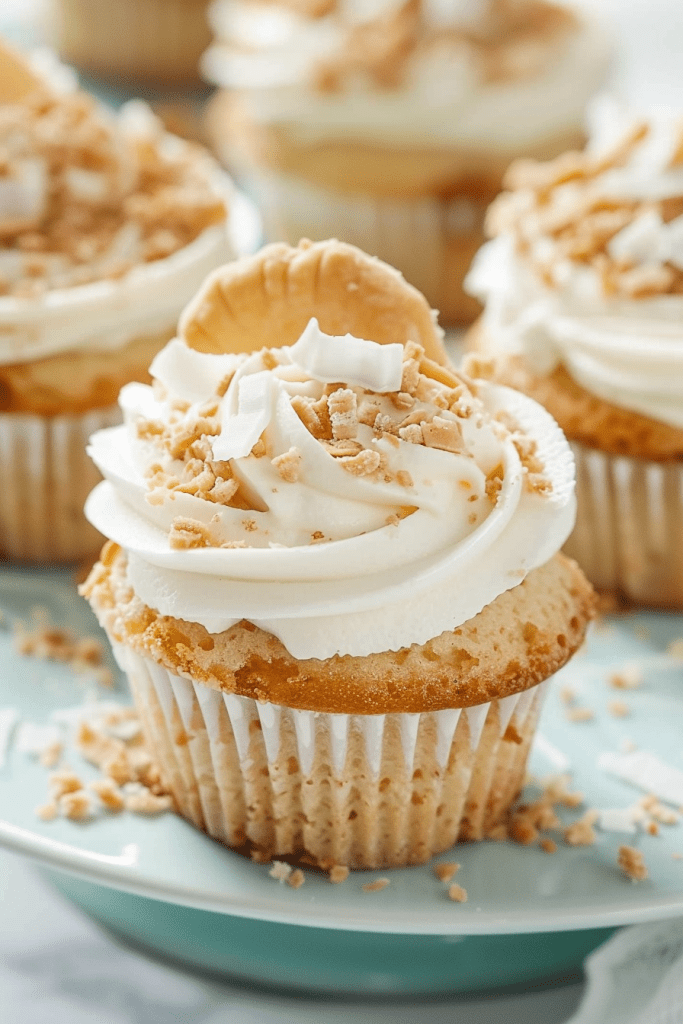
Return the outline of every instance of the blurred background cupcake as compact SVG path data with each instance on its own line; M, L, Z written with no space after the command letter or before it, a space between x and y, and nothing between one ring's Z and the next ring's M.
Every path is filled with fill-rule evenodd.
M577 463L578 519L567 547L599 589L638 603L683 609L683 165L683 113L663 110L640 117L606 100L596 107L591 141L584 153L570 152L550 163L518 162L507 175L508 189L491 208L488 224L495 238L480 251L466 284L487 305L480 322L469 335L473 347L494 359L478 370L523 391L546 406L572 441Z
M460 288L464 274L482 239L483 212L500 189L503 173L512 159L523 154L546 159L581 143L585 103L606 79L612 48L601 26L590 17L544 0L420 0L356 2L349 0L296 0L268 3L257 0L216 0L209 12L216 39L202 62L206 76L222 88L209 110L208 127L213 145L226 164L246 182L262 207L267 237L295 242L303 236L315 239L336 235L394 263L450 323L471 320L480 307Z
M116 115L79 90L69 69L37 56L33 65L3 44L0 50L0 456L3 484L0 496L0 548L5 556L36 561L71 560L94 550L99 538L82 516L82 503L95 478L83 447L92 430L118 420L116 397L124 382L145 379L151 356L173 335L180 310L209 271L234 255L227 222L232 185L208 153L165 133L146 105L137 102L126 106Z
M198 68L200 56L210 42L211 36L206 15L209 0L80 0L48 0L47 14L51 38L61 57L81 70L99 78L122 80L140 85L197 87L200 83Z

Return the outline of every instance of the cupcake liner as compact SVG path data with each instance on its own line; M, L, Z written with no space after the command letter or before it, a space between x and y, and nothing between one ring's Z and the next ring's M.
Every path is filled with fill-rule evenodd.
M122 417L117 405L78 416L59 416L47 418L30 414L0 413L0 468L2 472L2 486L0 490L0 550L3 556L22 561L49 562L72 561L95 552L103 538L86 520L83 513L85 498L101 477L85 451L89 436L96 430L119 423Z
M246 173L245 186L259 204L263 218L265 235L269 241L284 241L296 245L302 237L315 241L335 237L352 244L398 268L407 280L425 295L432 306L440 311L442 320L453 322L472 321L480 309L477 302L462 291L462 282L476 251L484 241L483 223L487 202L476 203L465 197L449 200L427 197L411 200L348 195L326 190L286 175L249 169Z
M683 463L660 463L623 456L611 455L573 443L572 448L576 457L578 510L575 529L565 546L565 552L578 562L588 578L599 591L613 594L638 604L679 609L683 606Z
M104 75L123 75L139 81L150 81L161 84L191 83L199 85L199 58L212 39L206 16L207 0L118 0L110 5L98 0L51 0L50 23L51 34L61 57L79 67Z
M481 839L499 822L523 785L528 751L542 705L545 682L527 691L474 707L417 714L345 715L296 710L222 692L173 674L151 659L114 642L116 657L129 679L147 740L182 815L211 836L233 847L251 842L268 856L307 853L321 863L363 868L420 863L453 845L459 839Z

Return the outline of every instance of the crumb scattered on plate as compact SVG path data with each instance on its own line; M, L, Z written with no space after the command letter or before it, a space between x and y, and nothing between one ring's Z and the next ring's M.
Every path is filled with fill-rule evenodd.
M390 884L390 880L387 878L379 878L377 880L363 884L362 889L365 892L375 892L383 890Z
M635 882L645 880L648 876L648 870L642 852L628 845L620 845L618 852L617 863L625 875Z
M466 903L468 897L467 892L463 887L456 883L453 883L448 890L448 896L450 900L460 903Z

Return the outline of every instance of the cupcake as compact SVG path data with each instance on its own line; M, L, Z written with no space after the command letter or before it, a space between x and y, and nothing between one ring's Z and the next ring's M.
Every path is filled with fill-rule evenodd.
M83 588L130 682L146 736L183 816L233 848L250 844L260 857L304 854L323 866L375 867L422 863L460 839L482 839L501 821L520 788L547 680L580 646L592 608L592 591L575 564L557 553L573 525L573 457L551 416L525 396L485 382L473 382L428 355L442 357L441 339L426 301L395 270L345 244L327 242L291 248L279 244L214 273L181 319L180 333L151 364L154 386L127 385L120 398L126 425L96 433L89 450L105 478L88 499L87 515L110 539Z
M384 0L361 4L338 0L268 3L257 0L217 0L210 12L217 40L202 62L206 76L221 88L209 109L208 130L216 151L260 203L268 239L295 243L302 237L321 239L334 234L397 266L441 313L442 320L453 323L473 320L480 307L460 287L467 269L483 239L484 210L500 190L503 173L513 158L529 154L545 160L582 143L584 104L605 79L611 49L601 27L593 19L544 0L476 0L471 4Z
M495 238L480 251L466 285L487 307L470 340L478 351L493 358L486 370L499 382L518 388L544 405L570 438L577 462L578 522L565 550L577 559L593 584L602 591L644 605L683 609L683 346L683 120L679 112L661 112L640 118L609 102L596 109L591 141L584 152L570 152L550 163L520 162L509 169L506 192L492 207L488 225Z
M180 311L209 272L234 254L227 232L227 203L232 185L207 153L165 133L144 104L133 102L114 115L76 88L71 71L63 67L34 69L22 56L0 45L0 135L3 157L0 169L0 468L4 480L0 500L0 550L5 557L35 561L68 561L94 552L102 541L83 518L82 504L97 478L84 450L87 438L97 428L120 421L116 398L125 382L145 379L151 358L173 336Z
M47 7L48 27L51 40L62 58L83 71L115 82L159 87L187 87L200 85L198 65L202 53L210 43L211 35L207 19L208 0L101 0L50 0Z

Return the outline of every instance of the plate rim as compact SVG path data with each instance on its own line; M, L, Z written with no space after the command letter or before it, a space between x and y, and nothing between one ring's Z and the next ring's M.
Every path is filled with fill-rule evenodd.
M146 876L135 875L135 844L124 845L120 856L101 854L50 838L0 819L0 846L39 862L43 865L103 886L151 899L199 910L274 923L324 928L330 930L399 934L458 936L545 933L607 928L663 920L683 915L683 890L679 897L653 897L650 901L629 905L594 907L588 914L582 905L560 911L553 907L499 914L483 910L467 917L457 917L451 904L429 909L429 921L412 911L375 907L372 919L355 908L318 908L315 903L298 900L288 907L274 897L270 900L240 899L227 895L222 900L215 893L189 886L183 887L153 880Z

